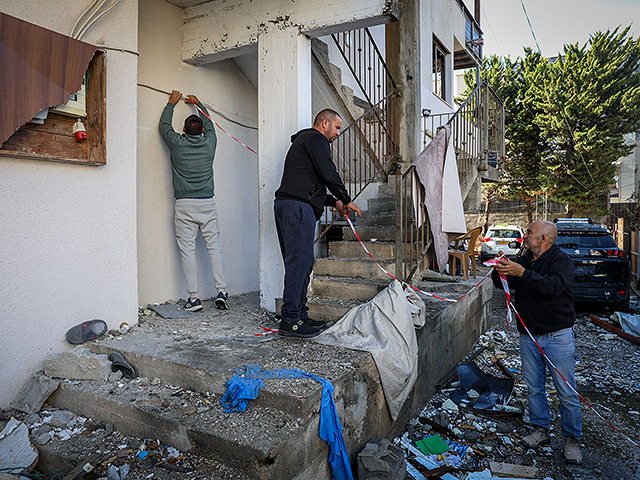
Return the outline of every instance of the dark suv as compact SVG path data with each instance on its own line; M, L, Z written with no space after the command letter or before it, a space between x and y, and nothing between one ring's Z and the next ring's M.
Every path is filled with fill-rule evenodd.
M555 244L571 257L575 270L575 276L573 292L575 302L592 302L607 303L615 311L627 312L629 308L630 290L630 265L624 251L620 249L605 226L594 224L591 219L560 218L553 220L557 227L558 235Z

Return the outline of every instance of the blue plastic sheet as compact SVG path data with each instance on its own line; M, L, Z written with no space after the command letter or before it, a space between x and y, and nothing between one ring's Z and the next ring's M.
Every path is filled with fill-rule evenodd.
M227 389L221 401L225 413L246 411L248 401L257 398L265 384L263 380L268 379L283 379L310 378L319 382L323 387L321 402L319 429L319 435L321 439L327 442L330 452L328 460L332 470L332 480L353 480L350 463L342 430L332 394L334 389L330 381L322 377L297 369L285 369L266 371L256 364L236 369L236 373L225 385Z

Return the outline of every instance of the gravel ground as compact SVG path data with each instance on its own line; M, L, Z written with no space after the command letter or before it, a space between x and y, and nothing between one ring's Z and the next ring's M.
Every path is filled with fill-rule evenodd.
M577 340L577 377L578 391L593 407L597 413L582 402L583 436L580 443L584 459L582 466L565 465L560 430L559 405L550 376L548 386L553 419L551 446L538 449L529 449L519 446L520 439L529 432L527 424L526 389L521 375L518 334L514 324L507 326L504 292L496 290L493 299L492 329L480 338L467 358L481 352L475 360L479 366L494 367L493 363L497 357L515 376L515 385L509 405L519 409L525 414L520 418L505 419L479 415L468 409L456 411L448 410L443 405L456 388L452 381L432 398L418 417L409 422L405 437L415 441L436 433L425 418L448 428L459 435L449 435L449 439L469 444L474 450L467 450L460 469L451 472L458 478L465 479L470 472L487 468L489 461L538 467L538 478L559 480L640 479L640 449L634 443L640 442L640 347L609 332L590 321L589 313L606 320L610 314L607 310L596 305L577 305L577 320L574 328ZM600 415L630 438L626 438L602 420Z

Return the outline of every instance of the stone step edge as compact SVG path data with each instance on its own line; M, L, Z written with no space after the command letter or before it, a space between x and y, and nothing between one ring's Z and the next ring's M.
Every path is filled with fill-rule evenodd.
M341 276L327 275L314 275L313 280L314 282L318 281L319 282L344 283L355 284L372 285L378 287L386 287L393 281L390 277L388 281L384 279L369 278Z
M256 424L262 428L260 439L255 433L243 443L231 433L226 435L206 428L207 424L199 418L197 413L185 414L183 408L183 415L187 421L183 423L170 416L154 411L152 405L137 405L128 398L118 400L106 398L88 389L83 389L83 384L96 382L79 382L68 381L61 383L59 388L49 399L49 404L55 407L68 409L79 415L113 425L114 429L131 436L143 438L156 439L181 451L200 454L222 461L226 458L232 459L233 463L241 462L254 470L274 464L278 457L287 458L290 452L304 447L299 445L296 433L301 433L317 436L319 415L317 410L305 423L292 416L274 415L270 409L253 404L248 407L246 412L224 414L218 398L212 405L223 415L228 415L234 433L243 427L243 420L247 425L256 426L255 417L266 418L277 416L277 422L283 422L283 427L278 431L277 425ZM318 438L317 448L321 451L328 450L325 443ZM217 421L214 426L219 428L223 422ZM291 423L291 427L285 430L286 423ZM264 478L262 474L255 478Z
M159 357L144 355L138 355L134 351L106 346L98 343L92 343L89 348L94 354L109 354L114 351L119 352L134 365L144 362L156 363L158 371L166 371L178 365L179 372L172 376L172 383L186 390L193 389L202 392L210 392L221 397L226 392L225 384L232 376L219 374L212 372L205 372L201 369L192 367L185 363L168 362ZM266 408L274 408L293 415L299 415L303 412L311 409L320 402L322 389L319 384L307 397L290 395L286 396L270 390L267 384L262 390L260 396L254 401ZM207 376L219 378L207 385L206 380ZM222 385L222 389L217 388L214 384ZM197 379L197 383L193 379Z

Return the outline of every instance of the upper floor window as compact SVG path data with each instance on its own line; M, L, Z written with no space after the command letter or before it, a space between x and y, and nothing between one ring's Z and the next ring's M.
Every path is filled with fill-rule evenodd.
M434 36L433 41L433 93L446 101L446 96L448 92L446 90L447 75L446 66L446 57L449 53L447 49Z

